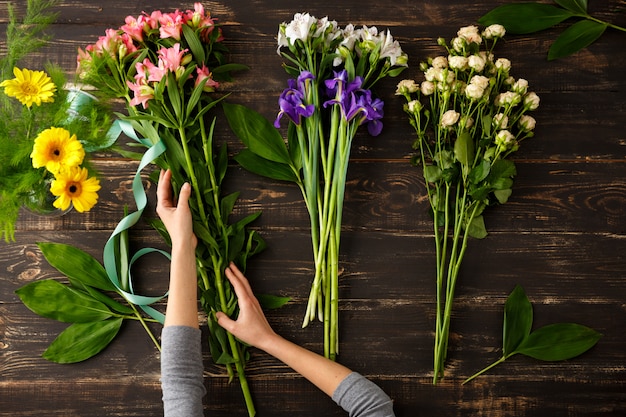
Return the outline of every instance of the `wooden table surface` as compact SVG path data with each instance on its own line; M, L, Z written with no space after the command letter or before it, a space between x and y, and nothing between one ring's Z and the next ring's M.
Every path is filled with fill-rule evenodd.
M362 133L356 138L348 173L340 264L340 361L374 380L394 399L396 416L626 416L626 119L626 34L610 30L595 44L571 57L547 62L547 49L560 30L552 29L533 36L508 36L495 52L512 60L514 76L526 78L541 98L535 138L525 142L515 158L518 169L513 195L506 205L489 209L485 218L490 235L482 241L471 240L461 274L453 313L447 376L436 386L431 385L434 308L434 245L423 178L408 162L414 135L394 94L396 80L386 80L377 90L385 102L385 129L376 139ZM75 365L59 365L42 360L41 353L66 325L30 313L13 291L34 280L62 277L44 260L35 242L46 241L74 244L100 259L104 243L122 215L124 204L133 204L130 183L138 163L115 154L95 155L103 187L98 205L88 214L73 212L56 219L21 213L14 243L0 242L0 416L157 416L162 413L159 354L139 324L126 324L114 342L97 357ZM230 87L231 101L246 104L273 120L277 111L277 99L287 80L274 44L278 25L301 11L337 20L339 24L371 25L390 30L408 54L410 67L402 78L418 77L420 61L440 53L436 38L452 38L459 27L468 25L505 0L339 1L238 0L203 3L222 24L233 61L250 66ZM322 348L322 333L319 324L300 329L312 274L312 262L307 214L297 187L252 175L232 163L226 188L242 192L235 215L264 211L254 226L268 242L268 249L250 262L248 275L257 291L292 297L288 305L267 315L273 327L284 336L317 352ZM522 285L534 306L535 327L556 322L576 322L593 328L605 335L593 349L566 362L542 362L517 355L466 386L463 379L500 357L503 303L516 284ZM60 17L50 29L52 43L30 62L40 65L46 57L71 72L74 68L76 48L92 43L108 28L123 25L124 17L155 9L193 8L192 1L63 0L57 8ZM247 371L259 416L341 416L345 413L299 375L267 355L254 349ZM246 416L237 381L229 385L222 370L212 364L205 344L205 416ZM157 258L142 263L134 273L139 286L152 294L163 292L167 284L167 263ZM626 27L625 0L589 1L594 15ZM163 245L155 232L142 222L130 234L136 247ZM220 117L217 132L233 153L242 147ZM7 0L0 0L0 30L6 29ZM154 215L154 188L147 214Z

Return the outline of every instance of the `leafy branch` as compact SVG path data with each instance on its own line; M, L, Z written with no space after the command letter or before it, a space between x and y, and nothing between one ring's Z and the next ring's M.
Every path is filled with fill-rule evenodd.
M595 18L588 13L588 0L554 0L558 6L540 3L519 3L502 5L490 11L479 19L479 23L484 25L499 24L503 25L510 34L529 34L550 28L572 18L579 19L561 33L549 48L548 60L553 60L567 56L587 47L597 40L608 28L626 32L626 28Z
M602 335L594 330L585 326L573 323L559 323L547 325L531 332L533 317L532 306L522 287L518 285L509 296L505 304L504 315L502 357L464 381L463 385L511 357L517 354L525 355L542 361L558 361L570 359L583 353L595 345Z

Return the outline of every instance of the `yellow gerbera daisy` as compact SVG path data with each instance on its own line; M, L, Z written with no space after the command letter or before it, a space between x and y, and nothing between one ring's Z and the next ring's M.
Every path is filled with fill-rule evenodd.
M53 173L58 173L61 169L73 167L80 165L84 159L85 153L84 149L81 143L77 140L76 135L70 135L70 132L62 128L52 127L41 132L35 140L31 155L33 167L37 168L44 167Z
M97 203L98 197L97 191L101 188L99 180L93 177L88 178L88 172L86 168L78 167L72 167L57 174L51 185L50 192L58 198L53 202L54 206L62 210L68 209L71 203L78 212L83 212L88 211Z
M0 83L0 87L4 87L6 96L14 97L24 105L30 108L33 103L39 106L43 103L54 102L54 94L57 88L49 76L44 71L33 71L26 69L21 70L15 66L13 71L15 78L10 80L6 80Z

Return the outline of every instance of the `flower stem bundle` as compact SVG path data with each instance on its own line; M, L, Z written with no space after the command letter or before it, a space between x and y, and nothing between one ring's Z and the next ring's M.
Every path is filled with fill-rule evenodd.
M505 31L501 25L491 25L481 33L475 25L461 28L449 44L442 38L438 43L446 49L447 55L430 58L420 66L425 78L420 85L411 79L399 82L396 94L403 96L407 102L403 107L417 135L413 145L416 152L413 162L422 168L433 220L436 255L436 310L433 383L443 376L450 330L450 321L457 280L470 237L484 238L487 234L482 213L486 207L506 203L511 193L516 169L509 157L518 150L521 141L534 135L535 119L526 114L538 107L539 97L529 90L527 81L523 78L515 79L510 75L511 63L507 58L494 58L493 49L498 39L504 37Z
M248 258L264 248L264 242L257 233L245 228L261 214L252 214L231 224L229 218L239 193L223 195L221 186L228 166L228 153L225 145L217 147L213 140L214 121L205 123L205 115L223 98L213 99L209 93L216 91L222 81L230 81L230 71L246 68L239 65L225 63L226 50L221 29L198 2L192 10L164 13L157 11L136 17L128 16L125 25L116 30L110 29L94 44L79 52L79 74L84 81L94 86L103 94L126 100L128 115L123 118L144 138L139 142L151 152L156 144L164 144L165 152L155 157L155 163L163 169L171 168L173 188L178 189L187 181L191 184L193 192L189 202L193 217L194 231L198 239L196 254L200 302L208 317L210 350L215 363L225 366L230 378L238 377L249 414L254 416L255 410L245 373L245 366L248 356L245 345L217 325L214 313L221 311L231 316L237 315L237 299L223 272L230 262L235 262L244 270ZM169 241L167 231L158 220L153 225Z
M407 57L388 31L379 33L377 28L364 26L359 29L350 24L343 28L327 18L318 19L307 13L296 13L292 22L280 24L278 35L278 53L286 59L285 69L292 78L279 98L280 111L273 127L260 120L257 114L241 107L225 106L231 127L248 147L235 158L239 163L250 171L276 179L296 182L300 188L309 214L314 265L315 271L303 324L303 328L316 318L324 322L324 356L334 359L338 350L338 304L339 254L343 205L348 165L352 141L359 126L366 125L370 134L377 135L382 131L383 102L374 96L371 89L378 81L388 76L396 76L406 67ZM283 117L288 119L288 140L286 145L277 130Z

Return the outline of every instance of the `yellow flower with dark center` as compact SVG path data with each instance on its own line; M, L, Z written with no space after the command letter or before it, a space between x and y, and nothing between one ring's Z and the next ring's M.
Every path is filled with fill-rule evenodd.
M37 168L44 167L51 172L56 174L64 168L74 167L80 165L84 159L85 153L83 146L77 139L75 135L70 135L70 132L62 128L52 127L41 132L35 140L31 155L33 167Z
M21 70L15 66L14 71L15 78L10 80L6 80L0 83L0 87L4 87L6 95L17 99L24 105L30 108L34 104L39 106L43 103L53 102L56 87L49 76L44 71L33 71L26 69Z
M98 179L91 177L88 178L88 172L86 168L78 167L72 167L57 174L51 185L50 192L58 198L53 202L54 206L62 210L68 209L71 203L78 212L83 212L88 211L97 203L98 197L97 193L101 187Z

